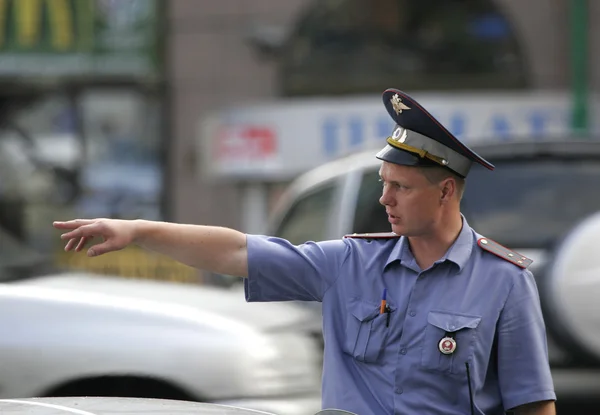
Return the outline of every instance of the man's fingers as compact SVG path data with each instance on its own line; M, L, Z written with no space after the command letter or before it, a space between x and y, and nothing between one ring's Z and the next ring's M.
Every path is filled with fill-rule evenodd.
M81 238L83 235L81 229L76 229L74 230L60 235L61 239L65 240L69 240L77 239Z
M80 251L84 248L87 243L89 239L90 238L85 237L80 239L75 249L75 252L82 252Z
M110 240L106 240L108 241L93 246L88 249L87 254L90 257L98 256L109 252L114 251L121 249L121 248L114 244L115 243Z
M120 249L120 248L111 241L107 241L100 244L94 245L87 251L87 255L91 257L101 255L105 253ZM71 251L75 246L75 252L80 252L84 249L86 244L89 242L90 238L86 237L83 237L79 239L73 238L68 241L65 247L65 251Z
M89 238L85 237L78 239L77 238L73 238L69 239L69 240L65 246L64 250L67 251L75 250L75 252L81 252L81 251L85 246L89 240Z
M102 236L107 237L103 233L103 227L100 222L95 222L90 224L81 226L77 228L65 233L61 235L61 239L71 239L90 238L96 236Z
M57 221L53 222L53 226L58 229L76 229L84 225L88 225L98 221L99 219L74 219L76 220L64 221Z
M78 219L64 222L60 221L53 222L53 226L58 229L67 230L61 235L61 239L66 240L65 251L70 251L74 249L77 252L82 251L90 240L98 235L103 238L105 242L93 246L88 249L87 254L89 257L101 255L108 252L122 249L122 247L115 243L114 239L115 235L102 219Z
M64 248L65 251L71 251L77 240L75 239L70 239L67 243Z

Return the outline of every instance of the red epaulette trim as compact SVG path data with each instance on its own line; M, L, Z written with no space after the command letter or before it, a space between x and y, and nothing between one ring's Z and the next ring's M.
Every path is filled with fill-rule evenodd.
M373 239L386 239L397 238L401 236L391 232L383 232L381 233L369 233L357 234L357 233L345 235L344 238L352 238Z
M507 248L500 244L488 238L480 238L477 242L479 247L485 250L494 254L499 257L520 267L524 269L532 264L533 260Z

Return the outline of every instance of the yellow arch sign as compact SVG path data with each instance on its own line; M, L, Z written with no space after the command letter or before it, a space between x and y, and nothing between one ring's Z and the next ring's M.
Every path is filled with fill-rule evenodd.
M91 48L94 28L94 2L89 0L0 0L0 49L14 49L23 51L44 49L50 52L64 52L87 49Z
M134 278L169 281L184 283L202 283L199 271L159 254L147 251L135 246L130 246L123 250L106 254L95 258L88 257L82 252L78 253L59 251L55 258L57 265L63 269L76 270L83 270L99 274L120 276L130 278Z

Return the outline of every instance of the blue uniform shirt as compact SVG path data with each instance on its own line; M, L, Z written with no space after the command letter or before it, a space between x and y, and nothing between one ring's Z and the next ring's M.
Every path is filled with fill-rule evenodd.
M466 364L468 362L476 414L499 415L510 408L534 401L555 399L547 352L545 329L535 282L531 273L478 247L478 236L463 218L463 227L458 238L445 255L429 269L420 270L404 237L380 239L347 238L316 243L310 242L297 246L278 238L254 235L247 235L249 273L245 285L246 301L280 301L289 300L322 301L325 344L322 393L323 407L349 410L360 415L426 414L465 415L471 413ZM457 344L453 354L443 354L440 350L440 339L451 336ZM391 313L380 314L380 302L385 288Z

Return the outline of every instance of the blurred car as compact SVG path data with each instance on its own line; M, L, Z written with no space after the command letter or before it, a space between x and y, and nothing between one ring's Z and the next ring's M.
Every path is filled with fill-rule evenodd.
M66 415L70 414L89 415L124 415L143 414L166 415L279 415L265 412L230 406L172 400L131 398L109 397L57 397L53 398L0 399L0 413L11 415ZM313 415L357 415L347 411L331 409L325 409Z
M462 204L462 211L470 225L480 233L534 260L530 268L536 277L548 331L549 355L559 402L589 402L593 411L600 412L600 302L600 257L598 247L600 235L600 194L597 190L600 179L600 142L586 139L551 139L543 141L523 141L482 144L471 147L497 167L493 172L475 166L469 176ZM390 232L391 228L384 207L379 204L381 189L378 171L381 162L369 151L334 161L310 171L295 180L279 201L266 234L284 238L295 244L339 238L346 234L361 233ZM319 303L307 303L319 315Z
M77 273L52 273L40 276L28 276L28 269L34 275L42 273L35 253L0 231L0 276L3 280L0 284L0 398L80 396L107 396L176 399L220 404L273 412L279 415L312 415L320 409L320 351L313 337L298 328L315 316L295 304L277 303L247 304L240 287L233 289Z
M108 397L57 397L52 398L4 399L0 399L0 413L8 415L67 415L71 414L88 415L123 415L142 414L165 415L274 415L266 412L251 410L229 406L173 400Z

